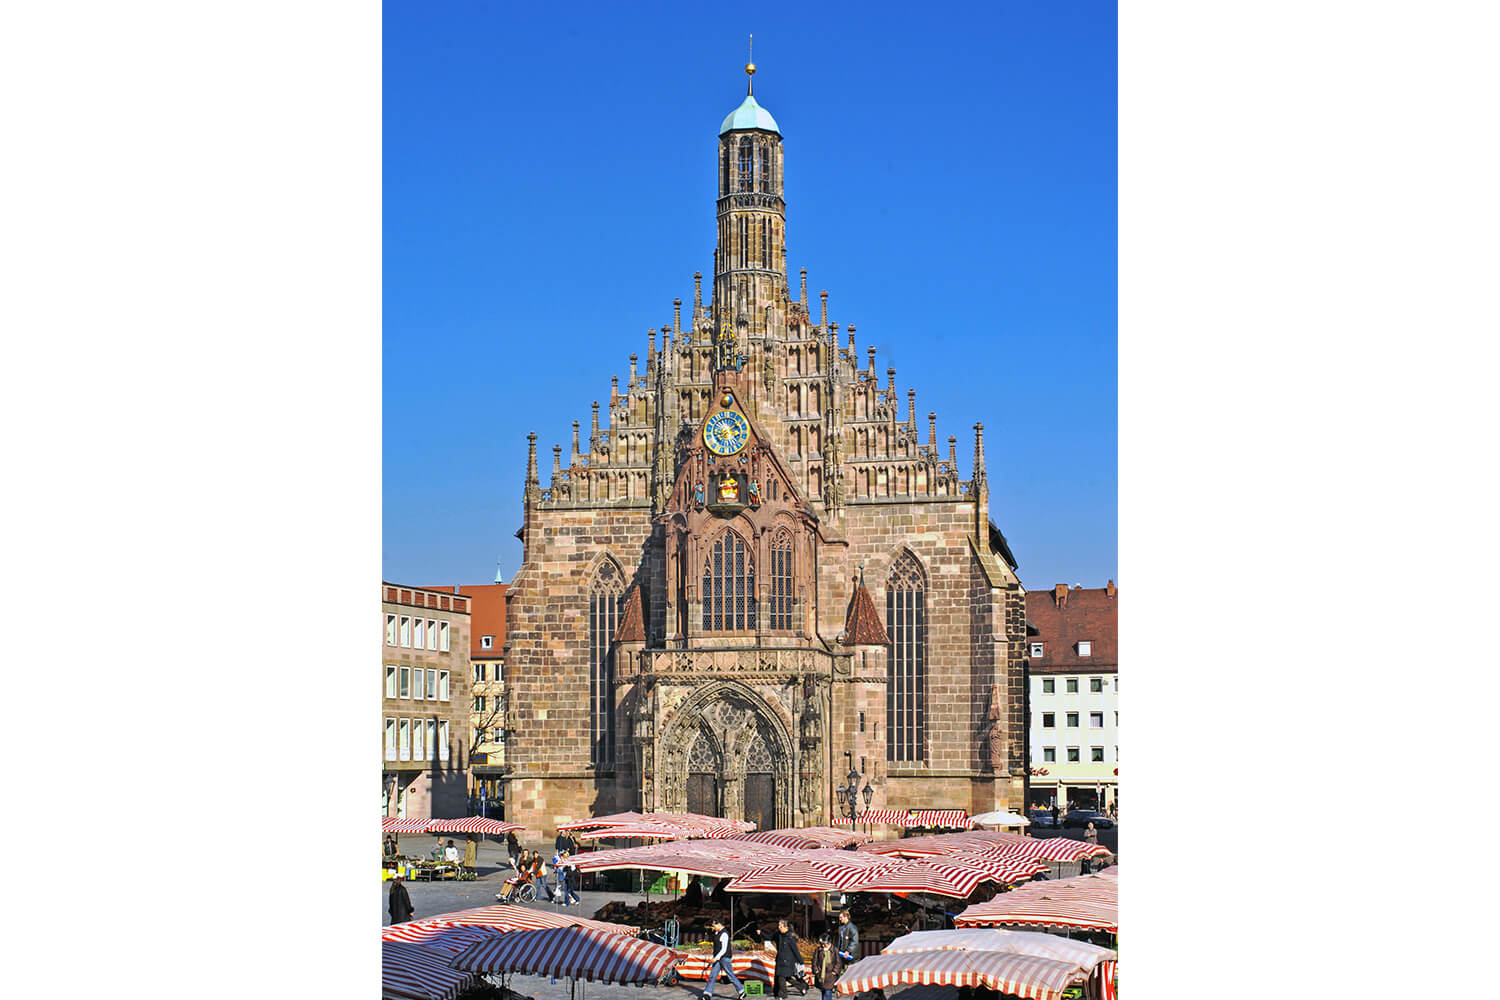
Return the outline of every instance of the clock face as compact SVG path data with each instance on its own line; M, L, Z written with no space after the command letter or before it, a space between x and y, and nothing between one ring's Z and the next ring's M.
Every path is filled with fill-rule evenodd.
M748 424L743 416L733 410L724 410L715 413L706 420L703 431L703 440L708 450L717 455L724 456L735 454L745 446L748 438Z

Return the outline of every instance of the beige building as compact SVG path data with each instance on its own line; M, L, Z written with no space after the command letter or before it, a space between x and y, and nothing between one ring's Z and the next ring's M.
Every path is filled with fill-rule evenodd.
M383 582L383 815L419 818L447 818L467 815L471 689L469 652L471 598L435 590L396 585Z
M501 818L504 793L504 777L509 771L506 760L506 686L505 682L506 600L507 586L499 581L497 572L497 582L490 584L430 588L439 592L460 594L470 599L471 640L469 649L471 668L471 708L469 719L472 750L470 764L470 796L472 809L494 818Z
M553 446L550 482L544 482L531 434L524 490L523 564L509 584L507 616L509 712L507 818L547 834L561 821L628 809L695 812L754 820L762 829L832 823L843 809L836 790L852 769L876 808L1023 809L1025 773L1025 603L1013 556L991 517L982 425L974 422L972 458L961 471L955 436L940 445L935 411L920 419L915 389L897 388L896 371L856 344L854 325L832 322L826 291L809 298L806 273L789 285L782 134L770 114L749 94L719 128L717 155L703 165L718 178L717 239L709 301L697 276L690 308L674 300L670 323L647 333L643 367L636 353L568 445ZM933 350L922 330L878 334ZM952 358L956 378L971 358Z

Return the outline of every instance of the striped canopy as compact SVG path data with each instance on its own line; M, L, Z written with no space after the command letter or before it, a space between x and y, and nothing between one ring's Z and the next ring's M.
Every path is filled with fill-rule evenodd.
M593 830L592 838L599 839L615 836L651 836L651 833L635 834L621 832L613 835L604 831L609 828L665 829L676 832L679 838L718 838L735 836L755 829L755 823L747 821L738 821L687 813L650 813L623 812L558 825L558 830Z
M630 936L639 932L635 927L517 905L495 904L486 906L439 914L418 923L423 924L447 923L451 925L491 927L506 931L545 929L578 925L591 929Z
M433 834L446 833L501 835L513 831L525 830L525 826L482 817L467 817L455 819L435 819L430 821L426 831Z
M451 957L478 941L490 938L505 931L495 927L463 926L439 920L426 920L418 922L409 922L383 927L381 937L383 942L391 941L422 945L430 951L443 953Z
M642 869L662 871L679 871L716 877L738 877L770 864L795 860L807 853L734 839L694 840L584 853L576 857L576 867L580 872L619 869Z
M909 829L930 827L968 829L972 824L967 810L927 810L888 808L873 808L861 813L857 820L843 818L835 820L834 825L840 827L850 827L868 823L891 825Z
M957 898L968 897L982 881L997 880L997 876L982 866L974 864L950 863L950 858L908 861L874 868L858 875L844 888L848 891L920 892ZM1030 877L1028 873L1018 877Z
M468 984L476 978L474 973L452 969L447 956L419 945L396 941L383 941L382 946L382 996L394 1000L451 1000Z
M1002 952L1046 958L1074 964L1089 972L1101 961L1113 960L1118 956L1114 950L1052 934L991 928L962 929L914 932L895 939L882 950L883 955L939 950L982 951Z
M727 891L735 892L796 893L816 893L845 890L868 875L871 870L852 867L839 867L825 862L800 860L763 867L734 880L726 886Z
M641 939L635 939L586 927L572 926L506 933L493 939L476 943L454 957L452 963L455 968L480 973L515 973L575 978L613 983L659 983L682 957L681 952Z
M645 817L639 812L630 811L561 824L557 824L557 830L562 831L592 828L633 823L641 820Z
M1037 882L1000 895L989 901L971 906L954 918L956 927L972 927L1005 925L1057 927L1118 932L1118 874L1106 876L1096 874L1061 880Z
M591 840L625 838L672 840L686 839L694 835L689 831L664 824L650 823L643 821L628 825L610 826L595 830L578 832L574 836L579 840Z
M929 951L871 956L856 962L847 969L835 984L835 992L846 995L904 984L932 984L978 987L983 986L1027 1000L1061 1000L1062 991L1071 984L1084 982L1088 976L1078 965L1041 957L998 952L935 950Z
M868 837L848 829L842 830L824 826L820 827L780 829L748 834L736 834L732 839L768 844L793 849L840 848L867 841Z
M774 979L775 954L762 951L740 951L733 954L731 964L736 977L742 980L755 979L771 985ZM707 981L711 963L709 955L691 954L682 959L676 967L679 979Z
M993 856L1054 861L1077 861L1087 857L1110 853L1108 848L1062 837L1041 839L996 831L972 831L962 833L944 834L865 844L858 847L860 851L885 854L899 854L907 857L946 856L958 853L976 853Z
M424 833L430 820L415 818L403 818L383 816L381 826L382 833L393 833L397 834L410 833Z

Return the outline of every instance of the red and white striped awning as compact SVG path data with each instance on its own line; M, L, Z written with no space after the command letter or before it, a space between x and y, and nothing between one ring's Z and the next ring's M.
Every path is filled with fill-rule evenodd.
M742 980L755 979L769 984L774 982L775 954L760 951L750 952L737 952L732 956L731 965L737 978ZM709 956L693 954L683 958L676 967L680 979L706 981L711 963Z
M983 866L959 863L950 863L950 859L924 859L873 868L857 876L844 888L848 891L920 892L956 898L966 898L982 881L999 880Z
M391 1000L450 1000L475 978L474 973L452 969L447 956L418 945L395 941L382 942L382 996Z
M945 985L986 987L1027 1000L1061 1000L1062 992L1070 985L1084 982L1088 975L1077 965L1046 958L997 952L945 951L928 951L900 954L883 954L865 958L851 965L836 982L835 992L846 995L903 984Z
M832 827L811 827L782 829L746 834L736 834L732 839L767 844L793 849L840 848L867 841L869 837L849 829L836 829Z
M504 932L501 928L459 925L439 920L414 921L383 927L381 934L382 941L394 941L422 945L430 950L444 953L451 956L478 942Z
M1071 939L1054 934L987 927L962 929L913 932L897 938L881 950L882 955L939 950L984 951L1012 953L1052 959L1077 965L1090 972L1099 962L1118 958L1116 951L1084 941Z
M851 866L837 866L826 862L797 860L792 862L763 867L734 880L725 887L730 892L801 893L816 893L844 890L869 875L870 870Z
M674 840L687 839L695 835L691 832L677 827L641 821L630 825L610 826L594 830L578 832L573 835L579 840L624 839L643 839Z
M1118 932L1118 876L1087 875L1069 879L1035 882L968 908L953 918L956 927L995 926L1004 925L1060 927Z
M642 813L630 811L619 813L561 824L556 827L560 831L584 829L589 829L614 825L622 825L637 822L644 818Z
M626 937L585 927L572 926L506 933L491 940L476 943L453 958L454 968L481 973L518 973L545 976L577 978L610 983L659 983L683 956L680 952L646 940Z
M1088 857L1110 853L1108 848L1062 837L1042 839L995 831L971 831L961 833L933 835L859 845L859 851L884 854L898 854L909 857L946 856L958 853L976 853L989 856L1056 861L1076 861Z
M430 820L425 818L403 818L384 816L381 823L381 833L393 833L397 834L424 833Z
M967 829L973 824L966 810L930 810L883 808L872 808L861 814L856 821L845 818L835 820L834 826L851 827L866 824L882 824L899 826L907 829L926 828L948 828Z
M807 853L733 839L693 840L583 853L575 858L578 871L599 871L615 869L641 869L661 871L677 871L716 877L737 877L771 864L795 860Z
M524 830L525 826L482 817L468 817L453 819L434 819L429 822L426 832L437 834L449 833L492 835L502 835L508 832Z
M604 832L607 828L629 828L643 825L649 829L663 828L678 831L683 838L718 838L735 836L755 829L755 823L747 821L739 821L688 813L648 813L625 812L560 824L558 830L592 830L594 839L602 839L611 835ZM626 832L616 836L633 836Z
M639 929L628 925L595 920L585 917L509 904L496 904L439 914L420 922L426 924L441 922L454 925L492 927L507 931L542 929L577 925L592 929L629 936L637 934Z

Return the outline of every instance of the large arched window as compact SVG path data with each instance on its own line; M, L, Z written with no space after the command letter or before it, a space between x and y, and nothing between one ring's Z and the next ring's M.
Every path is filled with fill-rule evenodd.
M753 175L753 144L748 137L742 137L739 146L739 177L738 190L742 192L750 192L754 190Z
M925 576L917 559L909 552L904 552L896 561L887 582L887 625L891 643L888 659L887 732L887 756L891 762L917 762L923 759L924 739L925 651Z
M792 597L793 592L792 541L790 533L783 529L776 532L770 544L770 602L768 628L772 630L789 631L793 629Z
M590 588L589 621L590 693L590 729L591 761L596 765L613 764L615 735L613 704L614 676L614 653L611 642L619 623L619 613L624 587L624 577L612 562L604 561L596 573Z
M703 631L749 631L756 629L756 600L754 594L754 564L746 545L733 531L725 531L713 545L705 562L702 581Z

